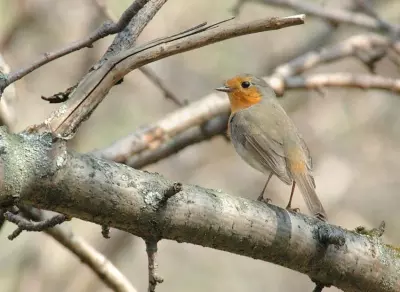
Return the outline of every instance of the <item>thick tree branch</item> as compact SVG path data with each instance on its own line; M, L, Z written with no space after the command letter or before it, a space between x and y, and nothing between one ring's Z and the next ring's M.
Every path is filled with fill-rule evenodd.
M66 152L58 144L53 142L50 134L34 135L19 135L9 134L1 127L0 151L0 205L12 204L16 198L20 203L51 210L100 224L106 223L115 228L121 229L144 238L164 238L206 246L274 263L306 274L319 283L326 285L331 284L346 291L398 291L400 287L400 258L396 250L382 243L379 238L357 234L304 215L290 212L279 207L228 195L222 192L190 185L184 185L176 188L174 183L157 174L139 171L123 165L98 159L93 156ZM22 166L25 171L19 176L14 175Z
M0 96L6 87L12 83L22 78L33 71L50 62L56 59L81 49L86 47L90 48L96 41L109 35L117 33L123 30L130 21L149 0L135 0L121 16L118 22L113 24L114 23L106 22L85 39L75 42L57 51L44 53L42 57L39 58L31 64L26 67L10 73L4 76L0 76Z
M46 123L52 132L65 139L71 138L74 134L81 123L86 120L98 105L104 98L110 89L124 76L134 69L154 61L176 54L242 35L283 28L304 23L304 15L281 18L271 18L253 21L248 23L234 24L227 26L212 25L210 26L201 26L170 37L155 40L147 44L127 50L107 60L100 68L89 73L86 78L82 81L71 95L70 99L56 112L52 116Z

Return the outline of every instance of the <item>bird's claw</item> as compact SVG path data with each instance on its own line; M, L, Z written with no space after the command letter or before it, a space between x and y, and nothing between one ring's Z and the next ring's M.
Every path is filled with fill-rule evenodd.
M273 201L269 198L264 198L263 196L259 196L257 199L257 201L263 202L264 203L269 204Z
M286 210L291 211L295 213L301 212L300 211L300 209L298 208L291 208L289 205L288 207L287 205Z
M267 204L269 204L273 201L269 198L263 198L262 201L263 202Z

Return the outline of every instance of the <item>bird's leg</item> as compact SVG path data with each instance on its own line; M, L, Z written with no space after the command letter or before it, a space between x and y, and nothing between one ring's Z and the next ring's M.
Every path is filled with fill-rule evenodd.
M266 201L264 202L268 203L272 200L268 198L267 198L264 200L263 196L267 186L269 182L273 175L272 171L271 171L265 184L260 194L257 199L257 201Z
M296 183L294 180L293 182L290 196L289 201L286 207L287 210L291 210L297 212L299 211L299 208L295 208L293 209L291 208L291 204L295 188Z

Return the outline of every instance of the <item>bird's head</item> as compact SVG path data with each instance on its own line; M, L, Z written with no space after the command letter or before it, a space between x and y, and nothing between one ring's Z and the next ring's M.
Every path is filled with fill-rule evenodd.
M233 77L225 82L224 86L215 89L224 92L228 94L231 106L231 112L234 113L238 111L249 107L260 102L263 98L267 98L275 96L275 94L271 88L267 84L264 80L255 76L248 74L244 74Z

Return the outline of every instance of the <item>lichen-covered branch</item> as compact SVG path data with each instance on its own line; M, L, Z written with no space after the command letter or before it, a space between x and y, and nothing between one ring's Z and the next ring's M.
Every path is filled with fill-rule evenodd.
M55 211L99 224L105 224L126 231L144 238L168 239L210 247L274 263L308 275L314 280L325 285L333 285L345 291L400 291L400 256L394 249L382 243L378 237L361 235L300 214L290 212L276 206L229 195L223 192L190 185L180 185L166 179L158 174L139 171L124 165L99 159L91 155L84 155L67 151L54 142L50 134L32 135L23 134L17 135L8 133L1 127L0 134L0 202L2 206L16 202ZM25 170L19 177L14 175L21 167Z

